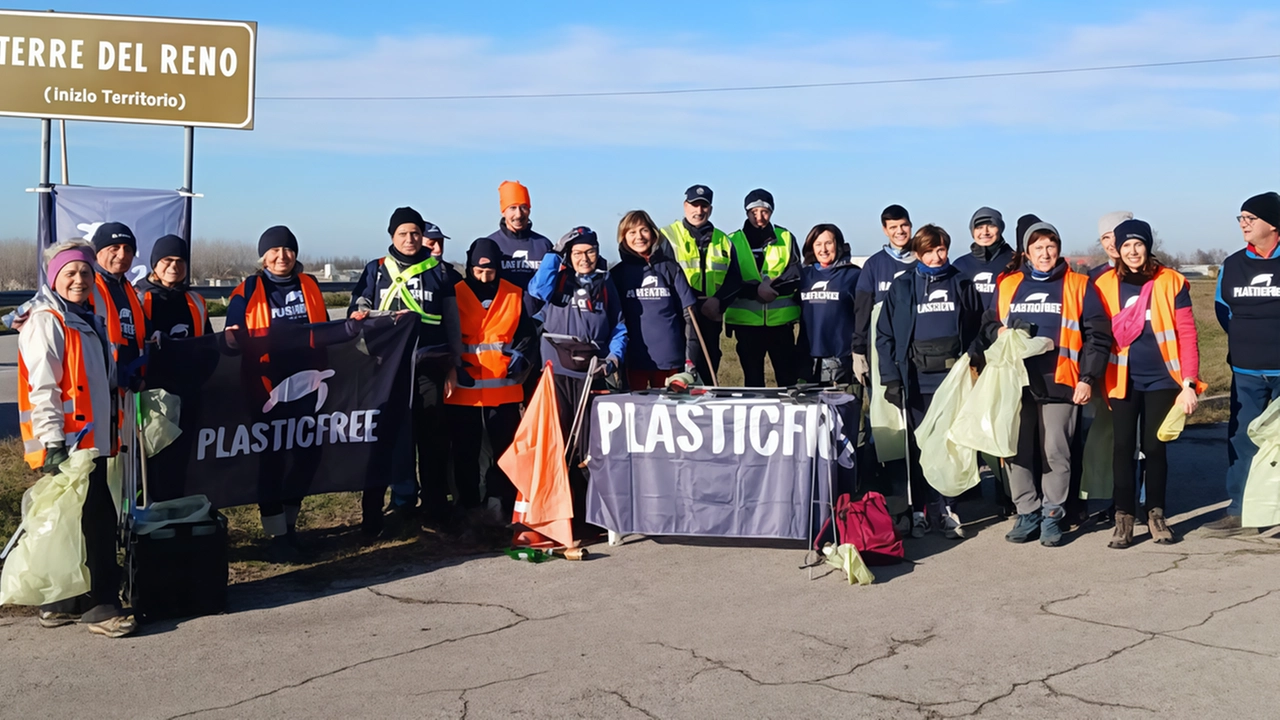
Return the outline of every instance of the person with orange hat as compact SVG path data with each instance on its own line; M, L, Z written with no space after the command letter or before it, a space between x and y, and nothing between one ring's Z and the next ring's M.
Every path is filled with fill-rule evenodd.
M526 313L532 318L542 309L543 302L527 292L529 284L541 265L544 256L554 250L551 240L533 230L530 215L531 201L528 189L521 182L508 180L501 183L499 189L501 218L498 229L487 237L496 242L501 253L499 272L503 279L517 287L524 295L523 300ZM526 402L530 399L540 377L542 364L539 353L540 349L535 343L529 358L532 370L524 385L524 398Z

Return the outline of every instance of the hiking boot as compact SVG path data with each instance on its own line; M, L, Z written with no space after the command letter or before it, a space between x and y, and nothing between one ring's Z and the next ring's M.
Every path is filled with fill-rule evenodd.
M39 613L38 621L42 628L54 628L76 623L80 620L81 615L70 613L43 611Z
M1224 515L1220 520L1216 520L1203 527L1204 537L1219 538L1234 537L1238 535L1258 535L1258 528L1251 528L1240 525L1240 515Z
M961 526L960 519L951 506L942 501L937 504L938 518L937 528L947 539L960 539L964 538L964 530Z
M1176 539L1172 531L1167 524L1162 508L1157 508L1148 509L1148 524L1151 537L1154 543L1165 545L1176 543Z
M1115 514L1115 528L1108 547L1115 549L1123 549L1131 547L1133 540L1134 516L1128 512L1117 510Z
M138 627L134 615L122 615L113 617L100 621L87 624L89 631L94 634L102 635L109 638L120 638L134 633Z
M1066 511L1061 507L1047 507L1043 509L1040 527L1040 542L1041 546L1054 547L1060 545L1063 537L1063 525L1066 519Z
M1018 514L1014 527L1006 534L1005 539L1010 542L1019 544L1028 542L1040 533L1041 523L1041 515L1039 511L1025 514Z
M911 536L918 539L925 537L930 528L930 524L924 512L913 512L912 517Z

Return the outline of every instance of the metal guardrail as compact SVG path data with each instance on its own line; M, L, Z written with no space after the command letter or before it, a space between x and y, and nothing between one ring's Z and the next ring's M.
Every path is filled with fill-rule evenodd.
M0 307L10 307L19 305L31 299L34 294L35 290L21 290L17 291L0 291ZM217 299L229 297L236 287L228 285L226 286L194 286L192 289L206 299ZM351 292L355 287L355 282L318 282L321 292Z

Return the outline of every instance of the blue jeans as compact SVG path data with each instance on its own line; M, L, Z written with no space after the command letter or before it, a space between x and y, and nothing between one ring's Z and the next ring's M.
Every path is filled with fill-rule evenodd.
M1228 515L1238 516L1242 515L1242 501L1251 464L1258 449L1247 433L1248 425L1264 411L1269 403L1280 396L1280 376L1258 376L1233 373L1230 401L1230 417L1228 427L1228 467L1226 481L1226 488L1230 503L1227 510Z

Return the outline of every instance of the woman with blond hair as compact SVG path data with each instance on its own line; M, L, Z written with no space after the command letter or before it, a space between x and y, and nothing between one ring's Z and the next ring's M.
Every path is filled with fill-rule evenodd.
M621 296L621 305L629 340L624 364L627 381L632 391L664 387L669 377L682 371L692 371L694 360L701 351L689 325L687 314L697 301L681 267L665 250L667 246L649 213L635 209L624 216L618 226L618 239L621 262L609 272Z

